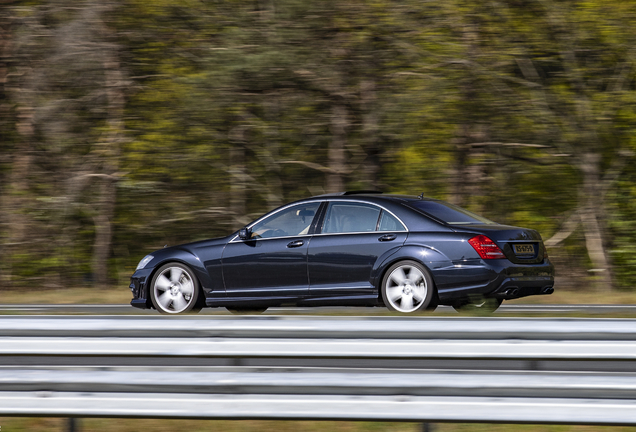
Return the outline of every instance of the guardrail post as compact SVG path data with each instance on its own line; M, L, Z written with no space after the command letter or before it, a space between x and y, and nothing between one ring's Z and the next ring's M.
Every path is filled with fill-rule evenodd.
M434 432L434 425L430 423L422 423L422 432Z
M67 425L68 423L68 432L79 432L79 419L72 417L71 416L68 420Z

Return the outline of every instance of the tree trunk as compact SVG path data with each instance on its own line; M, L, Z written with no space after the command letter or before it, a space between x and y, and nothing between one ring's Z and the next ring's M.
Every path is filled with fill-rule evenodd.
M379 132L378 118L376 111L377 96L376 95L376 82L372 79L367 79L362 82L360 87L361 108L363 113L362 118L362 125L363 147L366 154L366 157L361 168L361 178L364 188L374 190L378 189L378 177L380 169L378 158L380 152L378 142L378 130Z
M341 192L345 190L345 184L343 176L346 171L346 159L345 148L347 140L346 133L346 129L348 125L346 108L343 103L333 102L330 123L330 129L332 137L328 151L328 166L329 170L326 181L326 191L329 193Z
M474 142L473 137L475 101L477 97L474 70L466 70L466 75L460 82L461 100L459 108L463 122L458 127L457 137L454 141L454 154L453 167L451 175L451 191L450 202L459 206L467 205L467 197L472 193L479 192L479 186L470 183L476 176L471 176L470 157L471 148L470 143ZM475 60L475 56L478 34L476 26L471 23L465 23L460 29L464 46L464 55L471 62ZM467 190L469 185L471 190Z
M582 158L581 166L581 170L583 174L583 181L582 196L580 201L583 205L581 215L581 220L585 235L586 242L586 246L593 267L592 271L597 275L596 281L597 289L604 290L612 290L612 277L609 263L605 249L602 229L598 219L601 213L599 207L602 206L600 166L601 156L595 153L585 153Z
M267 110L265 114L265 119L272 124L270 133L265 135L266 142L265 146L267 150L268 157L264 161L267 166L267 177L266 181L267 187L267 198L268 208L271 209L278 207L283 204L283 186L281 178L280 149L282 141L279 129L281 123L279 98L273 94L265 104Z
M106 177L102 177L98 180L99 188L98 186L99 201L97 205L97 213L94 218L95 228L95 235L92 268L95 287L107 287L109 282L108 273L108 260L112 245L112 220L114 216L116 199L116 190L114 178L110 176Z
M12 125L11 112L7 84L8 80L9 64L11 56L11 26L5 14L0 17L0 167L9 161L6 155L9 151L8 140L9 130ZM8 228L8 220L9 214L6 193L6 180L0 171L0 282L4 285L9 283L8 272L5 267L8 259L5 248L4 241L4 235Z
M239 143L234 143L230 150L230 191L229 204L230 210L233 216L233 229L240 229L246 222L245 216L246 212L246 207L245 203L246 199L245 161L245 149L243 145Z
M280 178L280 171L281 170L277 169L272 172L267 180L267 197L268 207L271 209L275 208L283 204L282 194L283 188L282 182Z
M17 127L20 141L15 149L11 165L11 171L9 175L7 197L7 207L8 215L7 219L8 227L8 244L14 244L24 241L27 231L28 221L25 215L28 200L27 196L29 188L29 173L31 169L33 161L32 147L33 131L33 111L30 107L26 108L20 107L18 115L18 122Z
M11 170L8 176L8 183L4 194L3 205L6 218L5 236L6 242L3 249L3 263L4 269L2 278L4 283L10 284L12 279L12 255L20 249L24 250L23 243L27 241L29 224L30 219L27 213L29 202L29 196L30 182L29 177L33 164L34 111L27 101L25 101L18 107L16 128L18 135L18 141L14 149L11 164ZM20 93L25 90L20 88Z
M105 81L105 89L108 103L108 113L107 130L101 147L102 167L102 174L99 178L97 213L95 217L95 237L93 255L93 271L95 286L105 288L108 284L108 260L111 251L113 234L112 223L115 213L116 199L117 195L116 182L120 162L121 144L123 140L125 99L123 88L125 84L116 46L111 46L105 57L104 65ZM105 40L112 40L113 36L110 29L102 23L102 34Z
M464 132L467 126L463 126L462 131L462 135L455 138L453 143L454 147L453 154L452 169L450 177L451 188L449 201L453 204L460 206L464 205L465 190L466 182L466 173L468 161L468 147L466 143L466 139Z

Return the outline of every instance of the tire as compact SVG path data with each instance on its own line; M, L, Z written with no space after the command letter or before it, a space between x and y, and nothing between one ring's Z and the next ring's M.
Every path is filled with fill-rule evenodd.
M150 288L150 295L153 306L162 314L182 314L200 311L199 296L201 295L198 281L193 272L188 266L178 263L168 263L159 268L153 277Z
M455 303L452 305L455 310L460 313L471 312L475 313L479 313L479 312L488 314L496 311L502 303L502 299L492 298L485 298L475 301L471 301L469 300Z
M435 311L439 305L439 300L437 296L438 295L434 295L429 304L426 308L426 311L431 313Z
M261 314L267 310L268 309L267 307L255 308L250 308L230 307L225 308L231 313L236 315L257 314Z
M389 310L404 313L412 313L425 310L428 308L434 298L435 290L432 278L426 268L420 264L414 261L407 260L395 263L387 270L382 281L381 291L383 300L385 305Z

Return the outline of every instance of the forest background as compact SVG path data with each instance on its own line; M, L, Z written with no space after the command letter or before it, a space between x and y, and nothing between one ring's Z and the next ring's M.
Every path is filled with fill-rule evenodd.
M0 0L0 289L80 287L126 287L136 264L147 253L162 246L228 234L257 216L288 201L325 192L367 188L446 199L502 223L539 229L557 268L557 288L635 289L636 273L636 2L629 0L457 0L341 1L66 0L30 1Z

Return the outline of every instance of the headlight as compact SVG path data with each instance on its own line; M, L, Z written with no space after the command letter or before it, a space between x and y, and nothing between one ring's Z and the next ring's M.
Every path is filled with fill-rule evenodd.
M143 269L154 257L151 255L147 255L140 261L136 269L137 270Z

